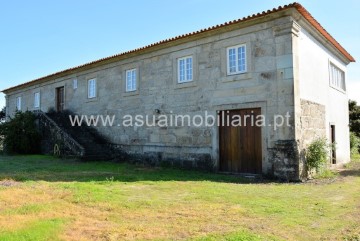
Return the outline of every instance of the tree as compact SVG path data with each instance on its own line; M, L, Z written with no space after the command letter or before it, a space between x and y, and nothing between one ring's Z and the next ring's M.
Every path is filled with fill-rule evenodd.
M349 117L350 131L354 133L359 137L360 137L360 106L358 106L356 101L350 100L349 101Z
M6 107L4 107L0 112L0 123L4 122L6 118Z
M14 117L7 122L0 124L0 136L3 136L4 138L3 144L6 152L10 153L27 154L35 154L40 152L40 147L41 137L37 129L35 121L36 119L35 115L29 111L24 112L16 112Z

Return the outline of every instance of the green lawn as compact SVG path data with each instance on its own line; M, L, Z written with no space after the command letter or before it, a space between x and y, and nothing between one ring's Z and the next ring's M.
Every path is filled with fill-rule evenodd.
M36 241L45 240L360 240L360 165L356 164L347 165L350 169L344 171L332 179L301 183L251 182L240 177L164 168L151 168L126 164L103 162L91 162L85 163L72 160L62 160L46 156L0 156L0 240L32 240Z

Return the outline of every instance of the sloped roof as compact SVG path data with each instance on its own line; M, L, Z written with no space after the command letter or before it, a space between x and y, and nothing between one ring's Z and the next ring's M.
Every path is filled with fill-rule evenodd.
M286 10L291 8L295 8L298 12L336 48L347 59L351 62L355 62L355 59L325 30L320 24L300 3L294 2L294 3L282 6L265 11L235 20L231 21L194 32L181 35L161 41L142 47L128 51L104 58L90 62L74 67L51 74L13 87L1 91L5 93L18 88L27 86L38 83L46 79L60 77L60 76L78 69L110 60L121 56L125 56L145 50L172 42L192 36L198 35L206 32L226 27L232 25L256 19L274 13Z

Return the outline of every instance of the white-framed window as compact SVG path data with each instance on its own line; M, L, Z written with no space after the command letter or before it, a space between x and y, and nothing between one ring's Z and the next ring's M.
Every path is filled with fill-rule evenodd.
M330 83L331 86L341 90L346 91L345 76L345 75L344 71L343 71L332 63L330 61L330 71L329 75Z
M126 71L126 92L136 91L137 87L136 78L137 80L137 73L136 69L131 69Z
M182 83L189 82L193 80L193 60L192 56L186 56L188 57L183 57L178 59L178 83Z
M93 79L89 79L88 82L88 96L89 100L91 98L96 98L96 91L97 87L96 83L96 79L95 78Z
M227 74L229 75L245 73L247 70L246 55L246 47L245 43L240 45L229 47L227 49Z
M16 109L19 111L21 111L22 99L21 97L17 97L16 100Z
M75 77L75 79L73 79L73 88L74 90L78 88L78 81Z
M36 92L34 95L34 108L39 108L40 106L40 92Z

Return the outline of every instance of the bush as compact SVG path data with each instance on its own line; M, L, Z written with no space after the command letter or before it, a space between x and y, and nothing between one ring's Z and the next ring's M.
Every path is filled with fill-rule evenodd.
M34 114L29 111L24 112L16 112L14 117L7 122L0 125L0 136L4 137L3 143L4 147L4 151L11 154L15 153L20 154L33 154L40 153L40 145L41 137L36 127L36 123L35 122L36 118Z
M310 171L314 169L318 172L321 168L326 166L326 163L328 159L330 147L327 143L327 140L324 138L320 138L315 140L310 144L306 150L306 165L308 170Z
M351 132L350 135L350 145L351 153L354 154L355 154L359 153L360 147L360 139L355 133Z
M0 123L4 122L6 118L6 107L2 107L4 108L0 111Z

